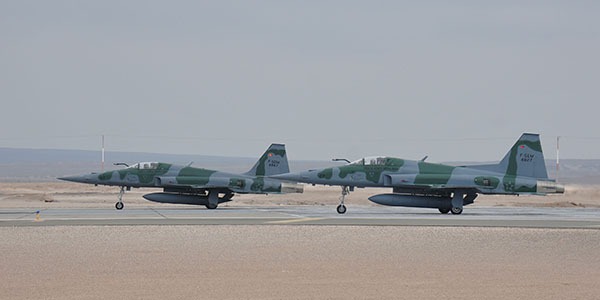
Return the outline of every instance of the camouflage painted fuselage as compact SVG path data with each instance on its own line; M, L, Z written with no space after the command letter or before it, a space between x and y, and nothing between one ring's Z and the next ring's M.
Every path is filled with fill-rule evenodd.
M219 203L229 202L235 193L247 194L294 193L302 193L304 186L267 177L289 172L289 168L284 144L272 144L263 154L249 171L243 174L234 174L207 169L156 162L147 162L139 163L127 168L98 174L94 173L88 175L63 177L58 179L74 182L122 187L119 196L119 200L115 205L117 209L123 209L122 196L124 192L132 187L139 188L163 188L163 193L154 193L143 195L145 199L156 202L182 204L205 205L210 209L216 208Z
M282 185L282 181L261 176L251 176L240 174L234 174L207 169L176 165L165 163L141 163L127 168L98 174L93 173L88 175L80 176L74 181L99 185L120 186L139 188L143 187L154 188L164 188L170 191L192 192L197 193L204 190L215 189L237 193L248 193L259 194L278 193L285 192L285 184Z
M444 194L455 189L472 190L477 193L488 194L519 194L523 193L540 194L555 192L558 187L554 182L516 175L508 173L504 174L467 167L460 167L387 157L374 157L374 163L368 162L369 158L364 159L342 166L282 175L276 177L312 184L333 185L356 187L391 187L399 191L404 190L412 192L435 193Z
M564 187L548 179L539 135L524 133L498 164L465 166L454 166L388 157L367 157L342 166L274 176L276 178L312 184L335 185L344 187L338 213L346 213L342 198L354 187L392 187L392 193L372 196L368 199L378 204L396 206L437 208L443 213L450 211L454 214L460 214L464 205L472 204L478 194L533 194L564 193Z

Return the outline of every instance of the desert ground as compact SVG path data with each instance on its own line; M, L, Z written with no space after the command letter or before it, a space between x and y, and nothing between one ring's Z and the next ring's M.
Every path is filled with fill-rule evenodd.
M597 250L600 243L600 230L563 230L488 228L283 226L123 226L27 227L1 228L0 299L561 299L597 299L600 294L600 257Z
M76 226L0 227L0 299L349 299L597 299L600 292L599 229L559 229L357 226L267 226L221 225L217 226ZM113 208L118 189L70 183L0 183L0 209L41 209L53 207ZM565 195L544 197L510 197L490 196L478 198L475 205L490 206L600 207L600 192L593 186L569 187ZM337 205L339 191L336 187L307 186L304 195L239 195L225 206L272 205ZM181 206L155 203L144 200L141 195L151 190L135 189L124 196L126 207ZM388 190L358 189L346 200L348 205L375 205L366 200L367 196Z

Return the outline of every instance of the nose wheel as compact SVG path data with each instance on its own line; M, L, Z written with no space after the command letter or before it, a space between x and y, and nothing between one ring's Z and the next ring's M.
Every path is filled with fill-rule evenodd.
M118 210L122 210L124 207L124 205L122 201L122 198L125 192L125 188L123 185L121 188L120 186L120 191L118 197L118 201L115 205L115 208Z
M340 203L337 207L336 209L339 214L345 214L347 210L344 204L345 198L350 192L350 190L348 186L342 186L342 194L339 199L340 199Z

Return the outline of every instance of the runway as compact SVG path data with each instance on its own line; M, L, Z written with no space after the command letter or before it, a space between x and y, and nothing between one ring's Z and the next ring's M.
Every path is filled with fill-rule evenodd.
M600 239L600 210L596 208L529 208L485 206L467 207L462 215L441 215L436 210L360 205L349 205L346 215L338 215L334 206L276 206L230 205L213 210L192 206L132 204L117 212L110 204L105 207L101 204L86 208L49 208L41 210L37 222L35 210L22 208L0 209L0 249L4 250L0 260L3 297L7 299L36 299L129 298L140 299L191 298L226 299L394 299L403 298L490 299L596 299L599 293L600 261L597 250Z
M120 211L108 208L52 208L40 210L38 215L34 209L0 209L0 227L23 226L124 226L147 225L284 225L345 226L427 226L450 227L487 227L600 229L600 208L541 208L519 207L467 207L462 215L441 215L436 210L370 206L348 206L348 212L344 215L340 215L335 212L335 207L324 206L247 206L221 207L215 210L208 210L202 207L189 206L173 207L138 207L126 208Z

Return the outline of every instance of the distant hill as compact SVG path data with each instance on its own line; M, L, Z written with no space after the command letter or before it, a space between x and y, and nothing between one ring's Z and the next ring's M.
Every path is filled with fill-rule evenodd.
M5 182L32 181L54 181L56 177L68 175L82 174L101 170L101 155L99 151L69 150L0 148L0 180ZM181 164L188 164L193 161L193 166L232 172L244 172L250 169L259 157L229 157L198 155L186 155L131 152L118 152L106 151L105 156L105 170L117 169L112 163L120 162L133 163L143 161L160 161ZM600 184L600 159L588 159L584 160L572 159L561 160L560 181L565 183L588 184ZM341 164L326 160L322 161L312 161L290 160L290 167L292 171L300 171L308 169L337 165ZM547 167L550 178L556 178L556 170L555 161L546 160ZM482 162L451 162L452 165L462 165L477 164Z
M75 150L34 149L0 148L0 181L16 182L21 181L53 181L56 177L96 172L102 170L101 159L101 153L97 151ZM112 164L122 162L130 164L147 161L157 161L185 165L193 163L193 166L223 171L240 173L248 171L260 157L231 157L196 155L165 154L136 152L118 152L106 151L105 156L105 170L123 168ZM339 164L329 161L290 161L290 167L292 171L296 171Z
M102 154L98 151L74 150L38 149L0 148L0 164L27 163L81 163L100 162ZM210 156L200 155L186 155L166 154L135 152L121 152L105 151L105 158L108 163L119 162L159 161L171 161L179 163L188 163L192 161L199 161L206 162L217 161L225 159L229 161L244 161L251 158Z

